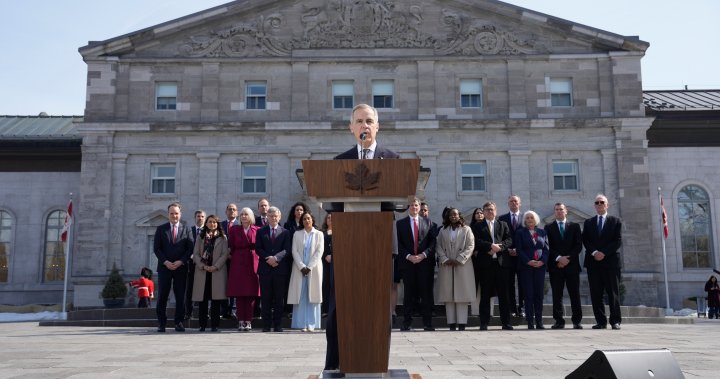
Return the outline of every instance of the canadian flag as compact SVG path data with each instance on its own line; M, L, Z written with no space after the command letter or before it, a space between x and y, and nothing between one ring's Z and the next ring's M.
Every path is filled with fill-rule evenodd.
M72 208L73 208L72 200L70 200L68 205L66 217L64 223L64 225L61 236L61 241L66 243L67 239L68 233L72 224L73 218L73 212Z

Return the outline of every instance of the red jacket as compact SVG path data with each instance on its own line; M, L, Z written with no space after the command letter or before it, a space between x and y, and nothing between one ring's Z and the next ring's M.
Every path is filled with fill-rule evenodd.
M154 285L153 281L148 279L144 277L142 277L135 281L130 282L131 286L138 289L138 298L154 298Z

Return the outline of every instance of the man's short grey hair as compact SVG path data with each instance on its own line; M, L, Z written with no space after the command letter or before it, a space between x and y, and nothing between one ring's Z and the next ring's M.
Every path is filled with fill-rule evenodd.
M361 109L368 109L372 111L373 112L376 123L380 122L379 121L379 115L377 109L367 104L362 103L353 107L351 114L351 124L354 120L354 114L356 110Z
M270 206L268 209L267 213L269 214L274 213L278 213L276 214L281 215L281 213L280 209L274 206Z

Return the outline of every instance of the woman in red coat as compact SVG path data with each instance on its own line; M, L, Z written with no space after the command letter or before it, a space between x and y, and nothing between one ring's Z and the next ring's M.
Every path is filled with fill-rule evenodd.
M230 254L229 258L231 262L228 274L227 296L236 298L236 315L239 322L238 331L248 331L252 330L251 321L253 317L254 304L259 296L259 282L257 271L259 259L255 251L256 234L258 227L254 225L255 217L253 211L246 207L239 212L240 227L232 227L229 236Z

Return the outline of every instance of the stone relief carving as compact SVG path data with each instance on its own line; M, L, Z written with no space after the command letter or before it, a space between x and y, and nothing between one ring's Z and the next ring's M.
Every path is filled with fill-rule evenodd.
M298 22L304 28L293 37L281 33L281 27L286 24L283 14L260 15L255 22L241 23L203 35L191 36L188 42L179 47L180 56L204 57L290 56L293 49L355 48L432 48L436 55L516 55L545 50L542 44L538 44L534 36L521 37L512 32L503 30L482 20L470 19L455 11L444 9L440 20L427 20L420 5L398 6L391 0L330 0L319 5L303 4ZM429 26L425 23L434 23L440 26L436 36L420 30Z

